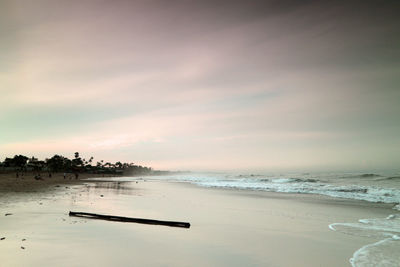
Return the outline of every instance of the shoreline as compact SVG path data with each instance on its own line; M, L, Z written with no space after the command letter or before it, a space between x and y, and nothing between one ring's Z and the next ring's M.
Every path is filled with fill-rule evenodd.
M269 198L286 199L300 199L304 201L313 201L317 199L318 201L326 203L328 205L339 205L359 207L359 206L366 207L380 208L384 209L393 210L393 212L398 212L399 210L395 208L398 203L372 202L366 200L341 197L335 197L323 194L311 193L302 193L280 192L263 190L249 189L245 189L230 187L202 186L194 183L181 181L153 180L144 178L147 176L138 176L142 181L166 183L179 184L183 186L193 187L206 190L212 190L218 192L220 191L235 194L235 193L256 197L265 197L267 194ZM94 182L127 182L118 180L108 179L106 178L116 178L110 176L108 177L91 177L85 178L87 181ZM134 177L132 176L118 176L121 177ZM91 178L96 178L92 180Z
M227 192L231 191L233 193L247 195L250 197L264 197L282 199L294 199L306 202L312 202L316 200L327 205L338 205L359 207L384 209L388 210L397 211L394 207L398 204L395 203L371 202L365 200L346 198L334 197L322 194L304 193L291 193L270 191L258 190L245 189L231 188L209 187L200 187L202 188L227 191ZM268 196L264 196L266 192Z
M189 262L197 261L200 265L239 266L350 266L349 260L359 248L379 240L372 238L342 234L329 229L330 223L355 222L363 218L383 218L394 212L389 204L365 202L361 200L339 199L321 195L284 193L201 187L190 183L144 180L138 179L138 183L103 180L90 180L94 175L76 180L70 179L66 185L62 176L50 181L43 181L47 186L26 191L22 189L31 183L20 184L18 190L10 191L8 196L17 195L19 201L0 197L0 201L6 204L0 211L13 213L13 216L1 216L2 235L7 237L6 242L0 241L0 255L11 255L4 258L4 263L26 266L32 265L53 266L75 265L79 262L81 266L92 266L94 257L97 266L122 265L130 264L129 251L135 251L135 259L139 265L158 266L187 266ZM163 227L72 218L68 216L68 210L154 219L189 221L192 226L189 230L174 229ZM65 255L62 251L71 246L76 246L74 253ZM40 185L40 181L31 178L35 185ZM108 242L106 247L101 246L105 238ZM153 254L159 255L159 259L154 259ZM26 249L18 248L21 243ZM28 243L20 242L27 238ZM67 186L54 187L58 184ZM176 248L169 246L176 243Z
M51 178L45 175L42 180L34 180L35 173L26 173L23 177L16 178L14 173L0 173L0 198L9 194L38 193L52 193L56 189L64 187L69 188L70 186L81 185L88 183L100 184L101 183L125 183L125 181L118 181L107 178L124 177L134 177L128 176L100 175L85 173L80 173L78 179L75 179L73 173L67 173L65 180L63 173L53 173ZM208 190L216 192L222 192L250 197L261 198L266 198L286 200L294 200L308 202L318 201L327 205L334 205L351 206L361 208L376 208L386 210L392 210L392 212L399 212L395 209L396 203L391 203L371 202L364 200L334 197L322 194L300 193L291 193L257 190L222 187L207 187L201 186L188 182L177 182L154 180L147 180L141 176L137 176L140 182L167 183L178 184L185 187L197 188L203 190Z
M94 174L84 173L80 173L78 179L75 179L73 173L67 173L65 180L63 173L52 173L52 177L44 176L42 180L34 180L35 173L28 173L23 177L16 178L15 174L5 173L0 173L0 201L2 196L9 194L38 193L52 193L55 189L64 187L69 189L69 186L82 185L89 183L99 184L104 183L130 183L125 181L118 181L107 178L124 177L125 176L103 175L101 176ZM334 197L322 194L300 193L291 193L257 190L222 187L206 187L187 182L177 182L153 180L147 180L141 176L137 176L140 182L160 183L165 183L178 184L184 187L197 188L200 190L205 190L217 192L222 192L235 195L258 198L265 198L287 200L294 200L312 203L316 201L329 205L349 206L361 208L376 208L386 210L390 210L393 212L399 212L394 208L397 204L391 203L371 202L364 200ZM126 176L125 177L134 177L132 176Z

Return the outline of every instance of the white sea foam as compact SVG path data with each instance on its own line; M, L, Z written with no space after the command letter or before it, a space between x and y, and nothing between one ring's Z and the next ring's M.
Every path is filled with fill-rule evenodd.
M397 174L389 176L384 176L376 174L335 174L313 175L309 174L291 175L248 175L216 174L185 174L161 176L125 177L105 178L110 180L121 181L165 180L172 182L185 182L204 187L231 188L245 190L257 190L287 193L316 194L339 198L355 199L378 203L393 203L395 209L400 211L400 187L397 181ZM334 223L328 226L332 230L346 234L373 238L380 241L364 246L355 252L350 262L354 266L400 266L400 215L393 214L383 219L362 219L355 223Z
M195 181L190 181L201 186L208 187L234 188L241 189L260 190L277 192L290 193L315 194L325 195L337 198L344 198L361 200L379 203L400 203L400 190L392 188L384 188L375 186L353 185L339 185L331 184L312 179L306 179L281 178L277 179L271 179L267 180L253 179L229 180L216 180L203 179Z
M383 183L370 178L383 177L377 174L361 174L341 175L337 174L313 175L308 174L292 175L247 175L217 174L209 173L207 174L184 174L144 177L140 178L136 177L123 177L111 178L112 180L125 181L129 181L141 179L148 180L164 180L176 182L189 182L204 187L231 188L246 190L257 190L287 193L315 194L326 195L331 197L361 200L378 203L391 203L396 204L395 209L400 210L400 189L398 184L392 181Z
M366 219L362 219L357 223L336 223L329 225L329 228L335 231L340 232L345 234L361 236L378 239L380 239L380 241L370 244L364 246L355 252L349 262L355 267L377 266L398 267L400 262L400 216L397 214L392 214L386 218Z
M187 175L171 178L177 181L189 182L204 187L230 188L246 190L257 190L288 193L315 194L326 195L331 197L361 200L378 203L391 203L396 204L395 209L400 210L400 189L398 184L396 184L394 179L386 179L382 176L375 174L367 174L343 176L331 174L324 176L306 175L292 176L282 175L278 176L242 175L238 176L226 175ZM370 266L386 266L384 267L400 266L400 215L396 214L392 214L386 218L370 219L362 219L355 223L336 223L329 225L329 228L335 231L351 235L362 236L373 238L380 241L365 246L356 251L350 261L353 266L361 267ZM378 176L380 180L376 180Z
M376 266L385 267L398 267L400 262L399 250L400 248L399 241L393 238L388 238L372 244L367 245L361 248L354 253L350 261L353 267L378 267Z

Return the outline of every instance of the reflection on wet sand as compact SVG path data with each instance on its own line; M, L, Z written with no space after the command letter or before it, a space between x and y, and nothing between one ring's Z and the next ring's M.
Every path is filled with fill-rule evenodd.
M98 181L95 183L86 183L84 189L87 193L91 194L93 193L97 194L111 192L118 195L120 194L133 195L140 195L140 189L133 184L129 182L119 181L118 182L114 181L98 182Z
M90 181L79 185L54 187L54 191L32 195L24 199L20 196L21 201L0 205L0 238L6 238L0 241L0 266L186 266L195 263L200 266L345 266L353 252L367 242L363 237L357 238L336 234L326 226L334 220L349 221L368 216L381 217L392 210L372 207L362 202L354 205L343 205L331 199L309 195L289 195L285 198L271 198L274 193L264 192L256 192L258 197L248 197L251 192L233 191L201 188L180 183L144 182L135 180L130 183L119 181L94 183ZM191 222L192 227L186 229L69 217L69 211L73 211L169 221ZM327 205L325 201L331 201L332 205ZM3 216L9 212L13 215Z

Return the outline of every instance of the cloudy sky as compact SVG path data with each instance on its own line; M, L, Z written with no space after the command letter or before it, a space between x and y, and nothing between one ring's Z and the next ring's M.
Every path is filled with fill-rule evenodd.
M0 0L0 160L15 154L35 155L42 159L58 153L71 158L76 150L86 157L94 156L95 160L134 162L160 169L231 170L349 170L398 168L400 164L400 9L399 1L286 1L264 0L247 1L103 0Z

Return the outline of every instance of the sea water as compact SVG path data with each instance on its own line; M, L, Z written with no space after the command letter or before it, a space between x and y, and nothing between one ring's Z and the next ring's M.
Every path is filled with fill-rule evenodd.
M348 173L302 174L248 174L200 173L180 173L180 174L157 176L147 176L145 179L179 182L186 182L198 185L204 187L229 188L247 190L259 190L273 192L290 193L313 194L325 195L336 198L341 198L361 200L377 203L390 203L394 204L394 209L400 210L400 173L388 174L387 175L366 173L364 174ZM113 180L128 181L138 178L126 177L118 177Z
M246 190L256 190L286 193L315 194L324 195L336 198L351 199L377 203L386 203L393 204L393 214L385 218L362 218L357 222L334 222L329 225L329 229L348 235L355 235L373 238L378 241L364 246L354 252L353 256L350 260L351 266L400 266L400 173L319 173L315 174L305 173L275 174L249 174L205 173L181 173L172 175L144 177L140 179L159 180L174 182L185 182L204 187L227 188ZM139 178L125 177L119 177L114 179L130 181Z

